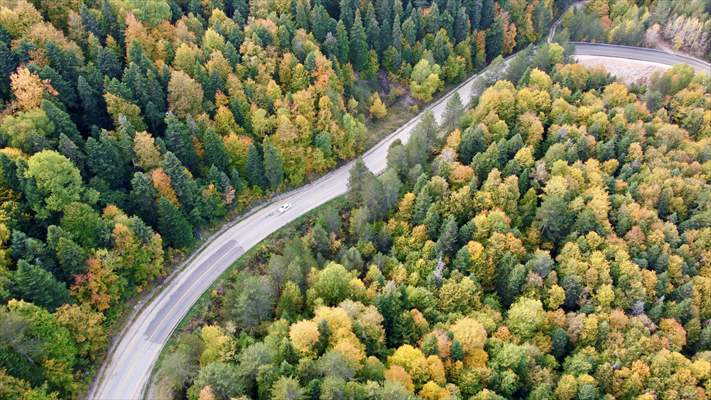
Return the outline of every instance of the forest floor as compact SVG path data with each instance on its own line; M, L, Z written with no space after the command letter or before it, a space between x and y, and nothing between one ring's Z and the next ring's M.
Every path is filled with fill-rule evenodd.
M617 77L618 80L626 84L639 83L643 83L647 81L655 71L665 71L671 67L668 65L644 61L640 61L610 57L594 56L580 55L575 57L578 62L586 66L602 66L611 74Z

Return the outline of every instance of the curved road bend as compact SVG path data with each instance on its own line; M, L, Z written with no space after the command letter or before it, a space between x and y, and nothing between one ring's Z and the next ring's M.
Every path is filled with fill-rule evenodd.
M575 55L598 56L629 59L648 62L670 65L681 64L687 64L694 68L697 72L704 72L711 75L711 64L705 61L692 57L675 53L669 53L656 49L636 47L620 45L576 42L571 42L575 47Z
M175 328L197 300L224 271L247 250L278 229L316 207L346 192L351 162L326 175L320 179L284 195L249 215L241 221L218 235L198 254L131 320L121 333L87 398L106 400L138 399L142 397L156 359ZM392 142L399 139L405 142L426 111L431 110L437 119L441 120L448 99L457 91L464 101L470 98L475 82L482 74L472 76L365 153L363 159L368 168L377 174L385 170L387 150ZM617 46L605 45L577 45L576 54L591 54L614 57L639 58L665 64L688 61L677 56L648 49L621 49ZM294 207L281 215L277 210L282 202L290 202Z
M270 204L249 215L243 220L219 234L172 280L138 314L121 333L87 398L104 400L141 398L153 366L161 350L177 325L197 300L223 272L247 250L283 226L316 207L346 192L349 173L352 161L314 182L281 196ZM387 152L391 143L398 139L405 142L426 111L431 110L437 119L441 120L447 101L456 90L464 101L470 98L475 80L480 77L481 73L469 78L366 152L362 157L368 168L377 174L385 170ZM284 202L292 203L292 208L281 215L277 209Z

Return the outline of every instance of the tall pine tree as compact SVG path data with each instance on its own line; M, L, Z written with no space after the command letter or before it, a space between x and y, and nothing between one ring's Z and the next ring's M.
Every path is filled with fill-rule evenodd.
M354 68L358 71L363 70L368 64L368 45L367 41L368 39L364 29L360 13L360 10L356 10L355 18L350 35L350 58Z
M172 152L192 173L197 173L198 160L193 143L193 137L187 125L171 112L165 118L166 129L164 141L168 150Z
M11 286L13 295L19 298L48 309L52 311L61 305L70 301L69 293L65 285L57 280L49 271L35 265L30 264L24 260L20 260L17 265L17 269L13 274Z
M262 157L256 145L252 143L248 150L246 165L247 180L251 186L264 187L265 185L264 173Z
M485 48L487 61L490 61L502 53L504 42L504 25L503 21L501 17L497 17L486 34L486 44Z
M348 184L347 199L355 208L363 203L363 195L366 175L370 172L361 158L358 158L351 169Z
M283 165L283 161L277 148L269 143L264 144L264 172L270 187L273 190L277 189L282 182L284 174Z
M340 63L347 63L349 58L350 50L348 34L344 23L341 19L337 24L336 29L336 36L338 51L338 59Z
M494 21L495 13L495 8L494 0L482 0L481 8L481 12L480 23L479 28L483 30L488 29ZM473 27L476 24L472 23Z
M194 239L192 226L178 208L164 197L161 197L157 204L158 224L159 230L163 238L165 244L174 248L184 248L189 246L193 243Z

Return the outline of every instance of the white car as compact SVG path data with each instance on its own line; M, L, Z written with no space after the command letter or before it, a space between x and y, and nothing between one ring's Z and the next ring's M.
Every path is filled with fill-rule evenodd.
M292 207L291 203L287 203L289 202L283 204L278 208L279 213L283 213L287 211Z

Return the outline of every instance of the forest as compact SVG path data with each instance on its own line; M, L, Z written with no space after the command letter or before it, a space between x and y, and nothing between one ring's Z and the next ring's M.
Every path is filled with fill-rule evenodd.
M154 383L155 398L220 399L452 399L495 400L508 398L573 400L614 399L709 399L711 382L711 80L683 64L653 76L648 86L625 87L602 69L567 63L558 44L543 46L518 64L527 66L488 87L467 111L455 95L440 126L429 113L405 145L397 140L389 149L387 170L377 177L359 160L351 170L347 196L264 242L244 263L227 274L166 350Z
M0 399L73 399L83 394L128 303L168 274L213 228L273 194L297 186L362 153L369 130L396 108L414 110L430 101L446 87L480 69L499 56L506 56L544 38L554 17L566 7L569 1L405 0L0 0Z
M690 0L686 1L664 0L641 1L625 0L590 0L581 8L570 8L563 18L564 35L575 41L591 41L612 43L635 46L659 47L685 53L711 61L711 2L704 0Z

